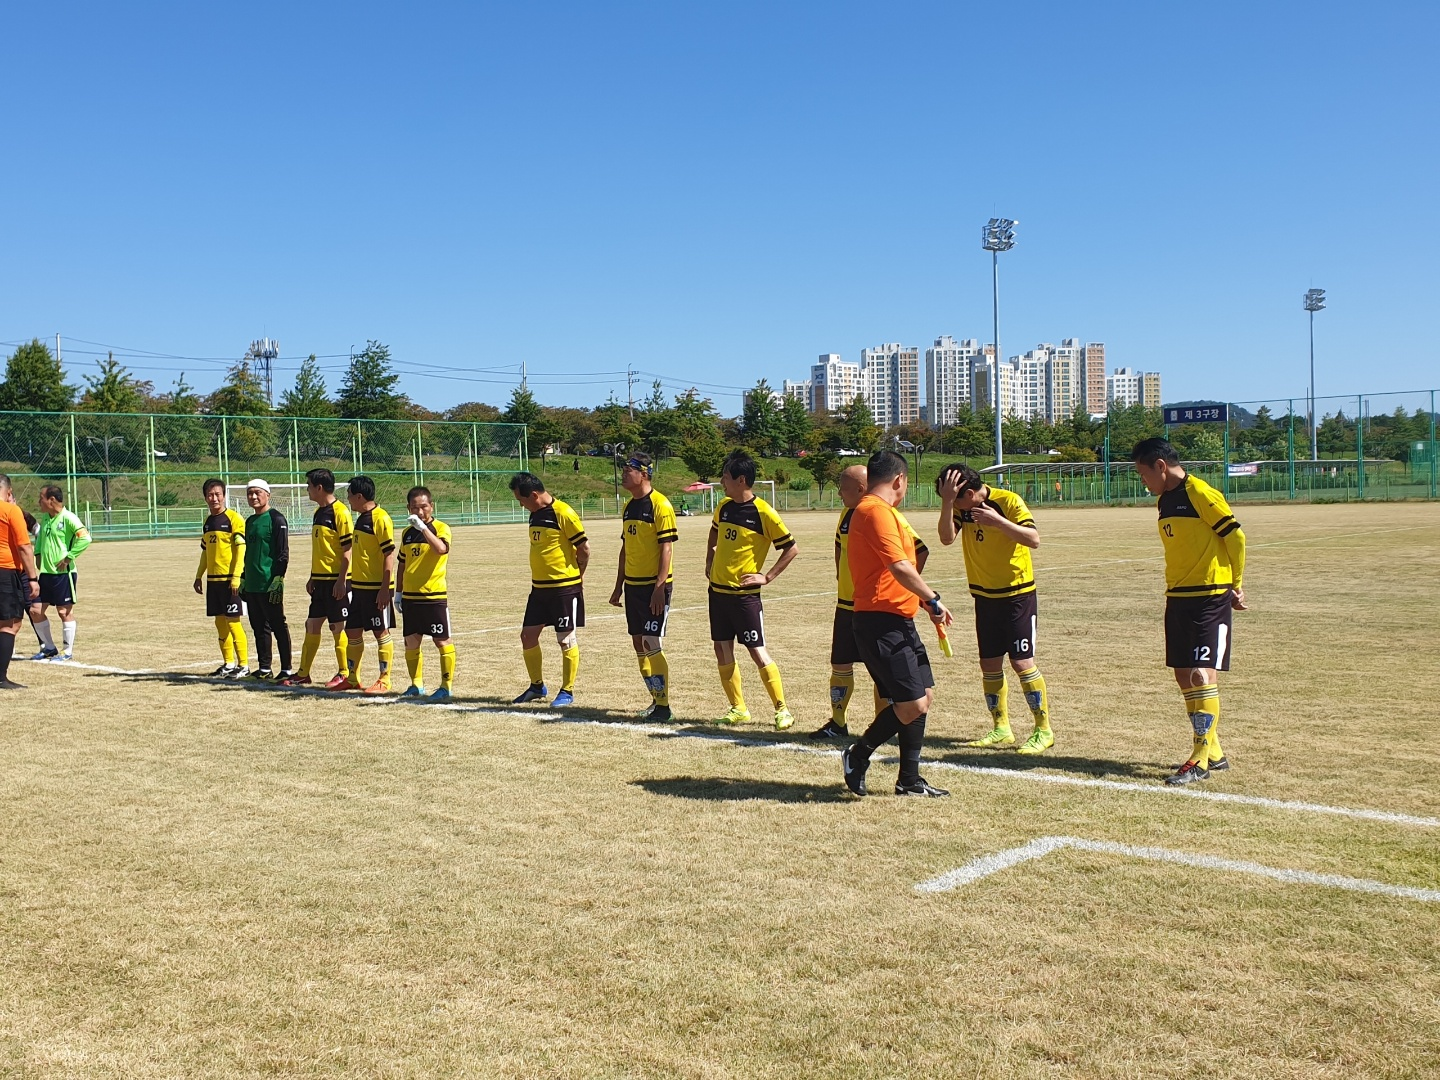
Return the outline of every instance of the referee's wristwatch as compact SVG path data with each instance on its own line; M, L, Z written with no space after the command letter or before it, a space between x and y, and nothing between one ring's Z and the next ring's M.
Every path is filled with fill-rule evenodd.
M926 607L936 616L940 616L940 603L941 597L938 592L931 598L924 602Z

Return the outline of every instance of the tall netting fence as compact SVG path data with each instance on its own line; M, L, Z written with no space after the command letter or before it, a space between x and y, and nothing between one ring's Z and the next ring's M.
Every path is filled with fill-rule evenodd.
M258 476L273 485L289 485L281 509L309 512L299 488L311 468L329 468L341 483L360 472L375 479L378 502L393 512L403 512L406 492L415 484L429 486L449 522L462 525L515 518L507 481L515 471L529 467L526 428L517 424L432 421L381 421L286 417L230 417L206 415L0 412L0 469L10 473L18 502L32 510L42 484L58 483L66 490L66 504L82 516L97 537L122 538L196 534L206 514L201 487L212 476L237 487Z

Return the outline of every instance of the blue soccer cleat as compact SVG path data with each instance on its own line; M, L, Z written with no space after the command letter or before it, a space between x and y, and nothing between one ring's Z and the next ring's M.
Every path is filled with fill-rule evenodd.
M533 684L513 700L512 704L521 704L539 700L543 700L547 697L548 691L544 683Z
M427 703L433 704L446 703L450 702L453 697L452 691L444 687L440 687L433 691L426 699Z
M572 692L567 690L562 690L556 694L552 702L552 706L557 707L562 707L572 705L574 701L574 696Z
M401 693L400 698L418 698L424 695L423 687L412 683L406 690Z

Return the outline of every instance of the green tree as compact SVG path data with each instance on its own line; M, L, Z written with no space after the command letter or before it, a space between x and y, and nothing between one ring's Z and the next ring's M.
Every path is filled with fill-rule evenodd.
M114 359L111 352L104 361L97 361L98 374L84 376L86 388L78 407L83 410L93 412L118 413L139 411L147 398L153 391L153 383L136 379L124 365Z
M813 428L813 420L803 401L794 397L786 397L782 402L779 419L781 435L786 451L792 455L808 445L809 436Z
M46 345L37 338L28 343L18 346L7 361L4 382L0 386L0 410L63 412L70 409L75 399L76 389L65 383L62 367Z
M775 393L763 377L746 396L742 410L741 429L746 440L761 454L774 453L782 439L781 412L775 401Z
M875 423L873 414L863 394L857 394L846 411L840 427L845 443L843 448L859 450L868 454L873 453L878 446L882 433Z
M258 372L247 359L242 359L227 370L225 382L208 397L209 411L226 416L267 416L271 411L266 397L264 385Z
M518 386L513 390L510 402L502 417L505 422L528 425L533 424L541 415L541 408L532 393L525 386Z
M316 357L312 353L301 365L292 388L282 393L278 411L283 415L296 418L292 426L292 436L298 438L298 452L305 457L322 457L334 453L337 442L342 448L347 439L341 432L340 426L329 419L335 417L335 406L331 400Z
M552 448L559 450L561 446L570 436L570 430L561 417L549 411L545 411L536 419L527 426L530 455L539 454L543 473L546 459Z
M718 477L730 448L720 434L717 428L712 425L707 427L694 429L680 444L678 453L688 468L702 481L709 482Z
M202 403L182 371L174 385L174 390L160 398L161 411L166 415L155 417L155 437L156 449L164 453L168 461L178 463L199 461L211 444L213 436L210 422L199 416Z
M674 409L664 395L660 381L655 381L649 398L642 404L637 421L639 445L656 459L671 456L681 441L679 422Z
M337 412L341 418L367 420L395 420L404 418L406 399L396 391L400 377L393 371L389 347L371 339L360 353L352 355L337 397Z
M822 495L826 485L837 483L844 466L835 451L828 449L821 449L810 452L800 460L800 466L811 474Z

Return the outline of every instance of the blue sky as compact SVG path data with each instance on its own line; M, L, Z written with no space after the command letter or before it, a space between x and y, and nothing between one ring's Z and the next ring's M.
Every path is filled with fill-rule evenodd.
M281 340L279 392L306 352L326 356L332 390L349 351L373 337L390 345L411 396L430 406L507 398L522 360L543 403L592 404L623 388L626 366L661 374L670 388L711 383L722 411L739 410L723 388L804 376L816 355L897 341L924 347L938 334L990 338L990 267L978 231L992 214L1019 218L1019 246L1001 258L1001 340L1006 355L1065 336L1106 341L1111 364L1161 370L1167 399L1303 396L1308 360L1303 291L1323 286L1332 305L1316 319L1320 393L1440 386L1433 327L1440 242L1440 144L1433 54L1440 9L1421 4L643 4L254 4L10 5L0 19L6 44L0 342L61 334L76 382L100 343L188 358L125 357L163 390L180 372L205 391L256 336Z

